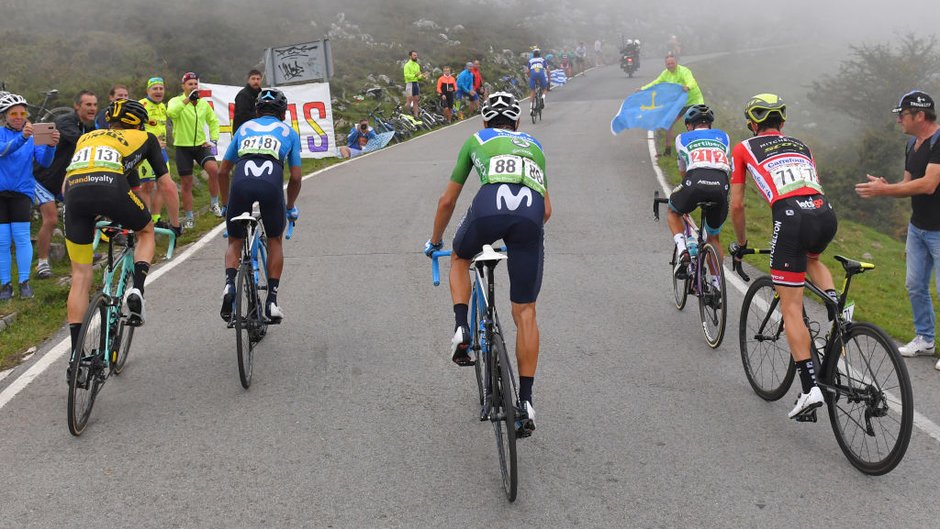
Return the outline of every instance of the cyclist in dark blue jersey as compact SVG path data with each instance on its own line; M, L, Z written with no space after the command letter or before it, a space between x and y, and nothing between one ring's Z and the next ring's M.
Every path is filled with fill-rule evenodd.
M287 98L280 90L270 88L261 90L256 101L256 110L259 117L243 124L234 135L226 151L219 173L222 202L226 205L226 218L229 240L225 255L225 284L220 314L224 321L230 320L235 294L235 281L240 253L245 234L241 226L230 220L236 216L251 211L254 202L258 202L262 220L268 240L268 290L266 302L266 315L272 323L279 323L284 315L277 303L278 288L283 266L282 236L287 219L296 220L299 216L295 203L301 188L300 138L295 130L283 122L288 104ZM290 168L286 206L283 189L283 173L285 162ZM228 182L231 174L231 189Z

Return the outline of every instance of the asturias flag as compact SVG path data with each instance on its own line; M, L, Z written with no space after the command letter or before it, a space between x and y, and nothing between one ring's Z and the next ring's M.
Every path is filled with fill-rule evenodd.
M629 96L623 103L618 114L611 120L611 130L613 134L617 134L626 129L633 128L639 128L648 130L667 129L671 127L681 109L685 106L688 96L682 85L671 83L659 83Z

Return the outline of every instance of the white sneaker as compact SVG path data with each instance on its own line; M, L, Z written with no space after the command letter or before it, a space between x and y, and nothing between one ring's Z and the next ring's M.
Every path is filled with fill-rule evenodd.
M813 386L809 392L810 393L801 393L797 399L795 407L789 412L788 417L792 419L798 416L803 415L823 405L824 401L823 395L818 386Z
M210 211L214 216L218 217L222 217L225 215L224 214L221 207L219 203L214 203L210 205Z
M934 343L933 341L929 341L918 334L912 341L898 348L900 354L905 357L913 357L923 355L933 355L935 350Z
M938 360L938 361L935 365L935 369L938 370L940 370L940 360Z
M142 294L138 288L131 288L125 296L125 301L128 311L128 315L127 324L130 326L141 326L145 323L144 314L144 310L145 302Z

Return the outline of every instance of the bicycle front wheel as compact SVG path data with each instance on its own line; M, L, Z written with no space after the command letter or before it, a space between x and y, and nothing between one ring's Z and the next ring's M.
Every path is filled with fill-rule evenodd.
M698 297L700 317L705 338L710 347L716 348L721 344L726 327L727 307L725 278L720 257L716 249L711 244L706 244L699 253L700 271L700 277L702 285L702 294Z
M844 348L832 364L824 382L836 390L834 394L827 394L830 422L839 446L852 465L862 472L871 475L881 475L891 471L899 464L907 449L912 431L914 407L911 384L906 368L893 341L877 326L865 323L854 323L846 330Z
M119 375L123 370L125 366L136 327L132 326L126 325L126 315L116 311L111 313L113 318L112 325L115 329L115 334L113 334L112 347L113 352L112 361L113 372ZM133 283L133 268L125 268L122 273L124 289Z
M689 279L680 280L676 277L675 270L675 266L679 259L678 252L678 247L674 245L674 250L672 258L670 262L670 270L674 291L674 299L675 305L678 310L683 310L686 304L689 288Z
M517 469L515 409L512 372L510 368L509 359L502 336L498 333L493 333L490 346L492 350L491 360L495 361L492 371L493 383L491 410L490 419L493 425L496 438L501 474L504 490L509 501L515 501L518 481Z
M779 400L789 389L795 376L796 368L791 356L784 329L783 319L772 281L769 276L762 276L755 280L746 293L741 310L739 332L740 348L744 370L747 378L754 391L762 398L769 401Z
M91 302L83 320L80 332L70 359L68 375L68 384L69 388L67 417L69 432L76 437L84 431L98 392L103 382L102 373L104 369L103 352L108 350L107 337L107 318L108 310L107 299L99 292Z
M244 262L239 268L236 282L235 323L238 367L241 384L246 389L250 388L253 365L253 354L254 342L251 338L252 327L256 325L257 308L258 300L251 265Z

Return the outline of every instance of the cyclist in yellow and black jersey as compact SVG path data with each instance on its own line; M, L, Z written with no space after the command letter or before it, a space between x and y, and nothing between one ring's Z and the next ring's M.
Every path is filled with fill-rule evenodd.
M175 183L170 179L157 137L141 129L147 121L147 112L139 102L131 100L114 100L106 111L105 118L111 128L94 131L80 136L70 164L67 168L64 184L66 243L72 266L72 281L68 299L67 316L74 346L88 302L88 295L92 280L92 245L96 221L101 217L106 217L136 232L134 284L125 297L130 315L128 321L129 325L143 325L143 298L144 282L155 251L153 224L149 212L132 189L139 186L138 168L144 160L148 161L156 174L159 188L165 199L174 231L179 235L179 206Z

